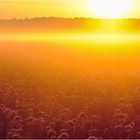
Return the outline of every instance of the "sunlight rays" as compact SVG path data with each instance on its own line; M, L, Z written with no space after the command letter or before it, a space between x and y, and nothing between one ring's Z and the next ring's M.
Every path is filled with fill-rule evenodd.
M100 18L120 18L127 15L130 10L132 6L132 0L88 0L87 3L88 6L87 6L91 13L97 17Z

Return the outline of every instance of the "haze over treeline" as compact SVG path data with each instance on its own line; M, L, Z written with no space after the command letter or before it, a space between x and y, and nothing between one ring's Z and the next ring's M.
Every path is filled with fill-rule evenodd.
M139 32L140 28L140 19L104 19L86 18L82 18L84 17L78 18L67 18L49 17L37 17L35 18L30 18L32 19L27 18L21 19L16 19L7 20L1 19L0 22L0 32L12 32L10 31L19 32L58 32L62 31L71 32L86 32L101 31L108 28L108 27L112 26L114 30L119 32L120 31L135 32Z

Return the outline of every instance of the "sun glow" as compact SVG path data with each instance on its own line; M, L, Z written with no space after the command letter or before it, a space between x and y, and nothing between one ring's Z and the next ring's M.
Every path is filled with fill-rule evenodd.
M89 12L99 18L120 18L126 16L131 11L132 3L133 5L132 0L88 0L87 2L89 11L91 11Z

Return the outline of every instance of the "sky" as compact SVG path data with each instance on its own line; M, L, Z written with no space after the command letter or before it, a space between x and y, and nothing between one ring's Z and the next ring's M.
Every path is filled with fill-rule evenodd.
M45 16L46 17L50 16L61 17L95 17L98 15L94 12L91 12L92 6L90 2L88 2L92 0L0 0L0 19L22 18L29 17L29 18L34 17L41 17ZM128 18L140 18L140 0L132 0L133 2L133 3L127 14L126 14L121 17ZM113 0L111 1L115 1L117 0ZM103 0L105 1L107 0ZM126 1L128 0L124 0Z

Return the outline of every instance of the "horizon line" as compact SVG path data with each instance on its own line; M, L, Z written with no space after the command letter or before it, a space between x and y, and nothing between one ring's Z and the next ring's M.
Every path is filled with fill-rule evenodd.
M122 17L118 18L120 17L116 18L105 18L91 17L79 17L81 16L73 17L69 17L55 16L38 16L36 17L19 17L5 18L0 18L0 20L24 20L29 19L27 20L38 18L53 18L68 19L76 19L74 18L83 19L81 18L86 19L91 19L106 20L112 20L115 19L113 20L122 19L136 19L140 20L140 18L132 17Z

